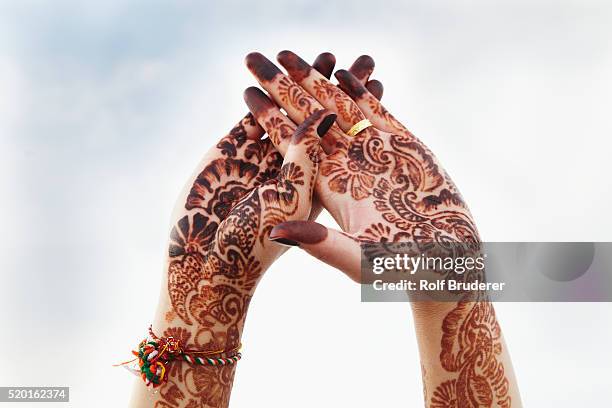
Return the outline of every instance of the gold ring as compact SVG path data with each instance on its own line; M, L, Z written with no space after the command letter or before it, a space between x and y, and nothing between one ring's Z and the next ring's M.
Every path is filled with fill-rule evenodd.
M354 124L347 133L349 136L353 137L355 136L364 130L374 125L367 119L364 119Z

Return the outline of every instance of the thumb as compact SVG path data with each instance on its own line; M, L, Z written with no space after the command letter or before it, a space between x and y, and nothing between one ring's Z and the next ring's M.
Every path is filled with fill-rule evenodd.
M269 239L283 245L292 246L298 246L314 257L340 270L357 283L361 281L361 248L358 240L346 234L311 221L288 221L277 225L271 231Z
M318 170L318 164L322 156L320 143L321 139L333 124L336 118L335 114L328 110L323 109L315 112L311 115L295 130L285 155L278 179L278 193L282 195L289 184L295 191L299 199L298 205L299 211L292 215L292 219L307 219L310 212L315 181Z

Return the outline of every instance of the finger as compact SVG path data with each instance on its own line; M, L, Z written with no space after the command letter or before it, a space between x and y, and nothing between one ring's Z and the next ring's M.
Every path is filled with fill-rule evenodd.
M336 59L332 53L324 52L319 55L315 60L313 64L313 68L320 72L324 76L329 79L331 76L335 67ZM309 220L314 221L322 211L322 206L316 195L312 201L312 206L309 218ZM326 142L330 142L330 138L322 138L321 145L322 149L327 153L331 153L332 146L328 146Z
M361 281L361 250L359 241L341 232L311 221L288 221L275 226L270 233L269 239L280 244L299 247L318 259L343 272L353 280L357 282Z
M253 74L261 85L270 95L275 102L286 111L290 119L296 123L301 123L311 114L315 111L324 108L317 101L305 91L293 80L285 75L270 61L266 57L259 53L254 52L247 55L245 60L248 68Z
M283 51L278 54L277 59L282 66L286 69L290 77L296 81L302 88L315 97L320 104L333 111L338 114L338 123L341 129L346 132L356 123L365 118L354 101L322 75L315 70L307 63L294 53L290 51Z
M291 78L285 75L271 62L260 53L253 52L247 55L245 60L247 66L262 86L276 103L287 112L288 117L295 123L301 123L312 113L316 110L323 109L322 105ZM329 140L329 145L346 145L346 136L335 123L331 130L327 134L325 138Z
M281 112L277 105L274 104L263 91L256 87L248 87L244 93L244 99L250 111L268 135L271 141L282 155L285 155L292 135L296 129L296 125L285 115Z
M264 126L269 138L281 154L285 156L290 138L296 127L294 123L282 113L274 103L262 92L256 88L245 90L245 100L250 109L262 126ZM334 55L327 52L319 54L312 66L329 79L332 75L336 60ZM311 220L315 220L323 208L317 199L313 198L312 207L309 218ZM323 140L322 145L323 150L329 153L331 150L331 146L327 146Z
M255 117L259 124L263 127L278 150L283 155L285 155L291 136L297 126L288 117L281 112L277 105L273 102L259 89L255 87L249 87L244 94L244 99L251 112ZM335 57L330 53L322 53L317 58L314 64L317 70L325 75L330 76L335 65ZM333 138L326 137L321 142L323 150L328 154L333 150Z
M313 68L318 71L322 75L327 78L331 78L332 73L336 63L336 59L334 55L328 52L324 52L318 56L315 60L313 64Z
M381 100L383 95L384 90L383 85L380 81L376 80L369 80L365 85L366 89L378 100Z
M356 102L360 109L373 124L378 129L392 133L400 132L411 134L395 117L389 113L375 96L352 74L348 71L344 70L337 70L335 76L339 82L339 86Z
M375 66L374 60L370 56L366 55L361 55L363 56L358 57L349 69L350 72L364 85L368 82L369 78L373 71Z
M315 181L318 170L318 163L322 160L321 153L320 140L332 126L336 118L335 114L328 110L323 109L312 114L301 124L297 128L292 137L279 175L278 190L279 195L284 193L284 189L294 188L301 201L300 206L308 209L306 217L297 214L296 219L303 219L307 217L310 211ZM286 183L292 185L287 187Z
M222 220L235 202L239 200L251 190L268 179L276 177L283 159L268 139L262 140L263 130L254 119L252 115L248 114L225 136L213 147L206 153L193 177L193 182L186 199L185 208L189 210L197 208L201 208L210 213L213 221L218 222Z
M269 237L269 231L276 225L287 220L306 220L311 216L313 193L321 150L319 144L319 140L329 129L333 123L336 115L327 110L319 110L305 120L296 130L293 136L278 178L274 183L267 183L258 189L259 200L262 204L262 215L264 223L260 238L261 244L265 246L265 237ZM315 208L315 212L320 210Z
M371 80L369 79L374 69L375 65L374 61L369 55L363 55L358 57L349 69L350 72L358 79L360 83L364 84L369 91L379 100L382 98L383 92L383 86L381 82L377 80Z
M269 139L261 139L264 133L264 129L260 126L251 113L249 113L236 125L235 125L226 137L222 138L216 146L222 157L235 159L245 163L243 169L246 173L250 173L250 168L246 163L250 165L257 166L257 174L255 178L245 177L240 174L234 174L234 177L245 179L245 187L251 189L268 180L268 179L276 177L282 163L282 157ZM226 161L225 164L230 163Z

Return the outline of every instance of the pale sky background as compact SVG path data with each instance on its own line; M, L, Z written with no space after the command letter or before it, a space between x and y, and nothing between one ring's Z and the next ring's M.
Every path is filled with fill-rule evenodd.
M604 1L260 1L254 2L148 1L96 2L0 0L0 274L0 385L70 385L72 407L124 406L133 381L127 372L110 366L129 357L129 351L143 336L155 309L150 293L157 295L171 212L175 198L203 152L246 112L241 91L255 82L242 63L247 52L258 49L272 59L279 50L291 49L310 61L322 50L335 53L342 68L365 52L377 60L375 76L385 84L384 104L436 153L463 192L484 238L490 241L612 241L610 173L612 84L612 3ZM336 271L293 249L271 268L256 293L249 315L232 401L232 407L275 406L421 407L420 369L408 304L360 304L358 287ZM526 407L604 406L609 401L612 333L610 304L500 304L498 308ZM313 359L339 349L332 363L314 364Z

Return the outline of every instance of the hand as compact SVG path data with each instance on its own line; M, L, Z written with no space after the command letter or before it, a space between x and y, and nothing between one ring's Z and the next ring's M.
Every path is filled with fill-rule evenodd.
M283 146L285 154L284 161L271 142L271 138L262 139L263 131L250 113L242 120L206 154L199 167L200 171L192 177L191 186L183 195L173 217L177 222L171 233L167 265L167 277L163 283L162 294L153 328L156 334L165 337L171 336L181 341L184 348L201 351L232 350L239 345L248 306L258 282L269 265L287 249L267 239L272 226L284 221L314 219L322 209L311 201L320 155L320 138L333 123L336 115L323 109L315 112L298 127L292 126L292 131L285 138ZM139 381L132 405L164 407L175 407L193 404L205 407L223 407L228 405L235 366L212 367L183 364L172 364L167 383L159 389L159 393L149 393ZM315 61L316 68L330 76L335 64L334 56L324 52Z
M355 281L360 281L360 242L388 242L408 240L418 243L446 241L479 242L478 233L468 209L454 184L429 149L388 112L368 88L367 75L359 77L344 69L335 73L342 91L291 51L279 53L278 60L287 69L289 76L283 74L275 65L260 54L254 53L246 57L247 66L280 107L286 111L289 118L283 115L279 108L254 88L247 90L245 98L252 113L269 134L279 133L279 125L290 120L299 123L311 112L325 107L337 113L339 128L334 126L322 142L330 154L322 163L316 186L316 192L321 202L342 228L342 233L314 223L284 223L273 229L271 238L298 242L301 248L344 272ZM355 123L367 118L375 125L351 138L346 133ZM280 153L284 151L277 138L272 138Z
M296 221L279 224L271 232L270 239L289 245L296 245L318 258L342 271L356 281L361 281L360 243L409 241L418 245L433 243L455 242L471 244L477 249L480 239L471 215L456 187L431 151L388 112L364 84L364 79L342 70L335 72L342 92L291 51L283 51L278 56L278 61L288 70L288 77L262 55L254 53L246 57L247 65L259 82L294 122L299 123L312 111L325 107L337 113L339 128L332 128L322 142L330 154L321 164L315 191L323 205L340 225L342 231L336 231L311 221ZM456 303L429 303L425 306L413 306L422 365L426 405L433 408L453 407L503 407L520 406L520 400L510 361L491 302L462 302ZM282 112L251 90L246 96L248 107L267 132L275 131L270 117L282 122ZM366 118L375 125L351 138L346 133L353 125Z

